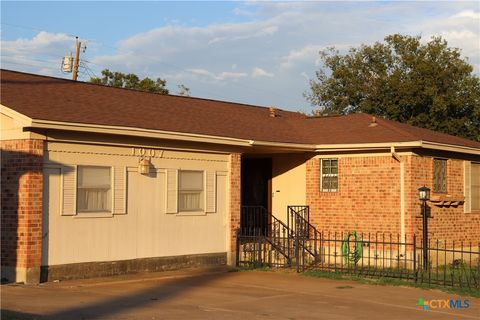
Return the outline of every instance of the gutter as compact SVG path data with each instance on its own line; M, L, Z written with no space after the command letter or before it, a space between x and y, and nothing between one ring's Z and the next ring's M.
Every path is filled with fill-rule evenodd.
M317 145L315 151L316 152L331 152L354 151L390 150L393 147L397 149L408 148L419 148L437 150L471 154L476 155L480 155L480 148L477 148L432 142L428 141L418 140L419 141L399 142L371 143L343 144L333 144Z
M135 136L147 138L152 138L174 140L180 141L197 142L217 144L227 145L252 148L256 146L295 151L314 151L316 145L305 144L287 143L263 141L250 140L226 137L187 133L168 131L127 127L74 123L33 119L27 128L51 129L69 131L107 134Z
M395 146L391 146L391 147L390 151L393 158L399 162L400 166L400 231L401 241L405 241L405 185L405 164L401 157L396 153L396 151ZM405 254L404 249L406 248L402 247L402 254Z
M287 143L267 141L260 141L218 136L158 130L116 126L101 125L32 119L10 108L0 104L2 113L19 121L26 132L29 128L50 129L119 135L123 135L152 138L218 144L251 148L256 146L263 147L268 147L281 150L286 150L310 152L318 152L366 151L390 149L392 147L399 149L404 148L421 148L480 155L480 148L461 146L418 140L419 141L397 142L372 143L334 144L313 144Z

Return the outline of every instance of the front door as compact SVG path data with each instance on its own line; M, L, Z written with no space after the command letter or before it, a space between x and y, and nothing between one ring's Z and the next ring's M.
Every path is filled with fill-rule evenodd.
M272 160L269 158L247 158L242 160L242 207L241 226L248 229L253 230L257 233L266 234L269 222L269 214L271 211L271 190L272 168Z

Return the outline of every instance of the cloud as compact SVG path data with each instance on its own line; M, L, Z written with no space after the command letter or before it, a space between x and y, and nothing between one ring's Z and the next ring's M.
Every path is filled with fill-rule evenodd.
M479 44L480 34L478 5L459 2L274 2L238 2L237 9L230 12L237 21L241 15L241 22L215 23L199 26L181 25L182 21L164 25L123 38L114 45L116 50L101 48L87 51L83 58L96 64L92 66L98 74L103 68L136 73L140 76L161 77L174 89L179 82L190 88L192 95L264 105L275 105L287 109L308 108L308 104L303 97L303 92L308 90L308 79L315 77L315 71L322 67L318 52L332 44L343 53L350 47L382 41L386 35L397 33L422 36L426 42L432 35L441 35L446 38L451 46L459 47L480 73L480 51ZM64 34L40 33L30 39L18 39L14 41L2 41L2 64L4 55L22 56L26 59L37 58L44 53L61 58L73 45L75 40ZM40 68L48 64L39 63ZM232 21L228 16L224 21Z
M451 19L464 18L474 19L478 21L480 18L480 12L476 12L472 10L464 10L460 12L459 12L450 17Z
M423 40L426 41L435 36L440 36L448 41L448 46L460 48L464 56L468 57L471 63L478 66L480 63L480 11L468 10L462 10L446 17L432 17L417 23L410 26L410 30L421 30L424 36ZM476 73L480 72L477 66Z
M302 62L310 62L315 61L315 65L319 64L318 63L318 54L320 50L324 48L322 45L315 45L309 44L299 49L295 49L290 51L287 55L282 57L281 68L287 69L295 66L295 64Z
M272 73L270 73L261 68L257 67L255 67L252 72L251 76L254 78L265 77L272 77L275 75Z
M203 69L187 69L187 71L191 72L191 73L196 75L205 77L220 81L226 80L229 79L235 79L242 78L247 76L247 73L237 72L226 72L226 71L216 74L207 70Z
M2 40L1 43L2 51L2 55L9 54L31 55L36 54L57 53L61 50L63 55L70 46L71 48L73 38L63 33L52 33L41 31L31 39L26 39L22 38L11 41Z

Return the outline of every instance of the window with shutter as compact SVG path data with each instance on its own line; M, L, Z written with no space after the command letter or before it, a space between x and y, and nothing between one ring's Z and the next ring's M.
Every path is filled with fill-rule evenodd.
M114 187L114 211L113 209L114 214L127 214L127 206L126 202L127 198L127 174L126 167L116 166L111 169L113 169L113 175L114 179L113 183Z
M435 192L442 193L446 193L447 191L447 160L445 159L434 159L434 178L433 187L434 185L433 191Z
M178 189L177 185L178 177L178 171L175 169L167 169L166 184L166 202L167 200L166 209L166 213L172 214L178 212Z
M470 188L471 196L471 210L480 210L480 163L471 163L471 174L470 178L471 182Z
M76 166L63 166L61 170L62 174L62 207L61 214L69 216L76 215L76 181L77 175L76 171Z
M207 171L206 174L206 193L205 191L206 197L206 206L205 210L207 213L211 213L216 212L216 172L214 171Z
M203 211L205 207L204 202L204 183L203 181L204 175L203 171L178 171L178 211Z
M111 212L112 208L112 190L111 186L112 182L111 175L111 167L89 166L78 166L77 171L77 212L80 213L105 212Z

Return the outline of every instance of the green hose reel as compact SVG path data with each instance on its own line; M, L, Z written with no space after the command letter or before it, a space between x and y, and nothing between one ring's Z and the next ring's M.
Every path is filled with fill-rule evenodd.
M346 263L355 264L361 259L363 251L362 241L355 231L350 231L345 237L342 242L341 250L343 258L345 259Z

